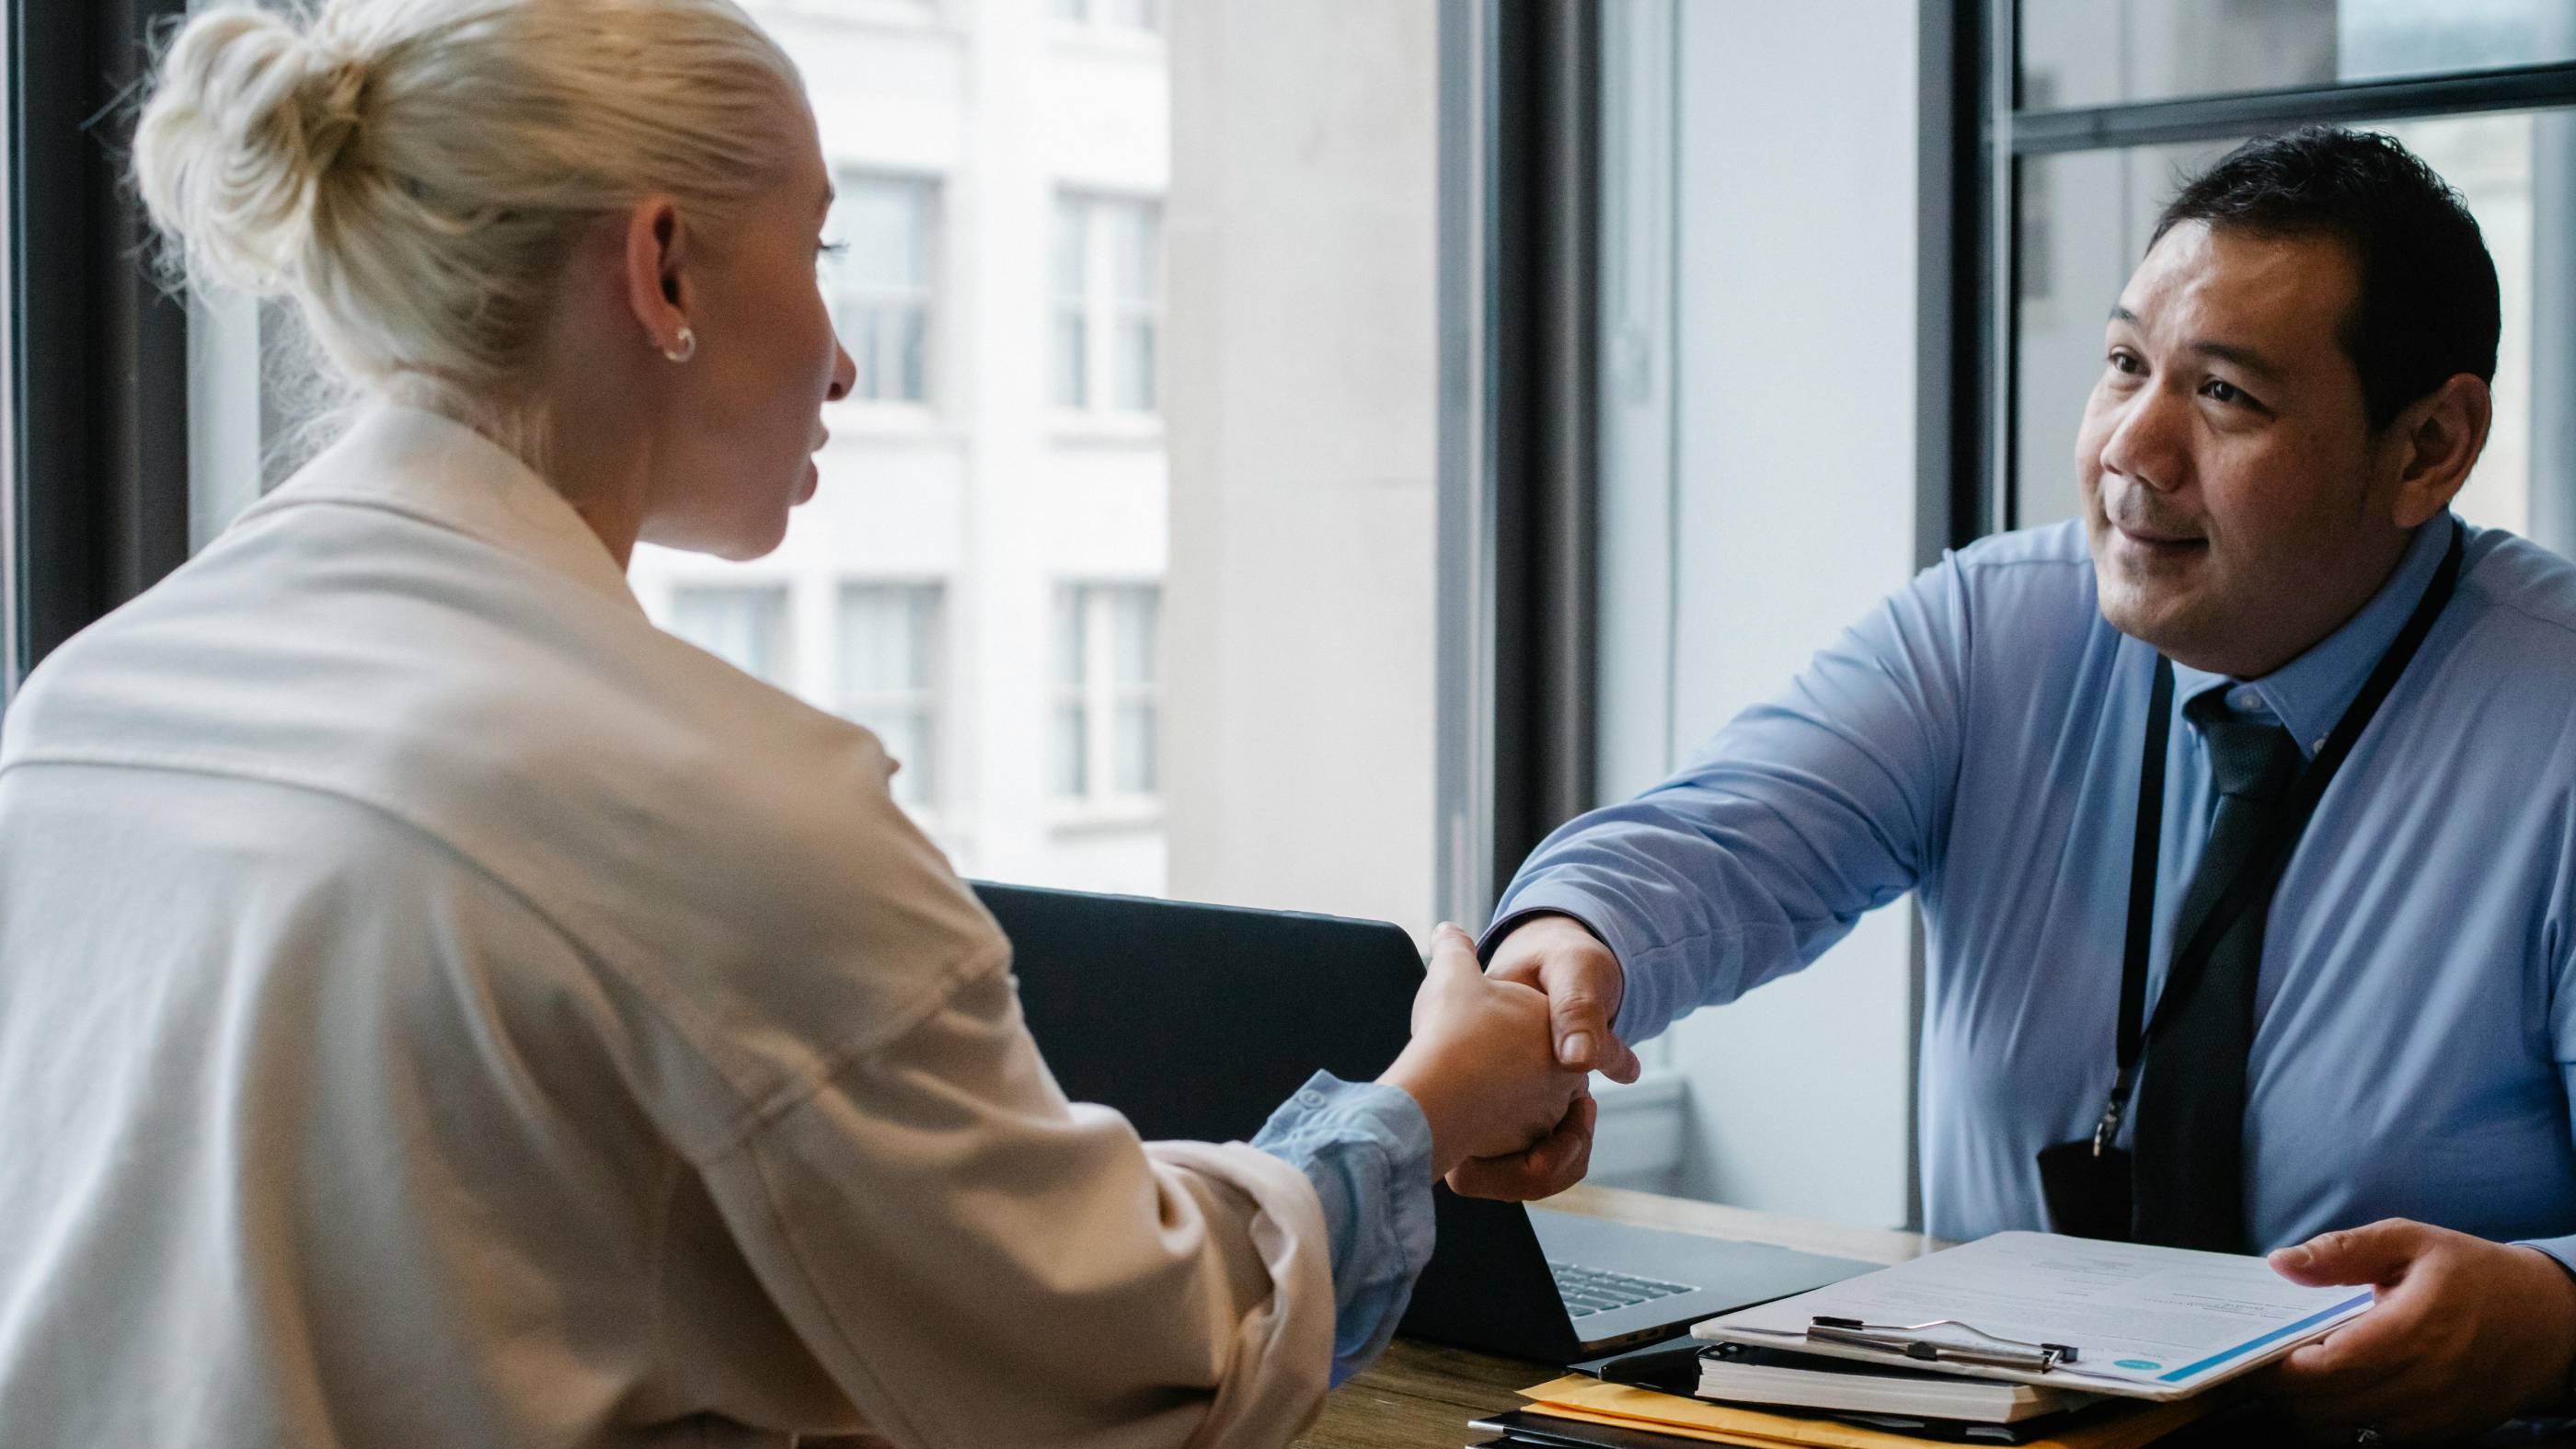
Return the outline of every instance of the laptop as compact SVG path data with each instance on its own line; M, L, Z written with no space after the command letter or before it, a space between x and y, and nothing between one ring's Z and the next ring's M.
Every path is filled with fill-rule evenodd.
M1425 971L1410 936L1390 923L979 883L974 888L1011 940L1025 1021L1067 1096L1117 1108L1146 1139L1250 1140L1274 1109L1318 1069L1355 1082L1375 1079L1408 1042L1411 1001ZM1565 1363L1671 1337L1695 1321L1872 1271L1875 1265L1460 1196L1435 1187L1437 1245L1399 1329L1408 1335L1496 1353Z

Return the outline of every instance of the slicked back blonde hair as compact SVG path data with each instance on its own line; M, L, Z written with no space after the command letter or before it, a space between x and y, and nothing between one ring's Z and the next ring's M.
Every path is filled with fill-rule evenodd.
M189 279L295 301L317 350L349 384L461 413L499 434L543 429L523 398L564 265L581 231L655 193L673 196L698 236L719 240L793 155L785 120L804 114L802 84L790 59L731 0L331 0L275 6L232 0L193 15L166 45L135 133L133 176L174 269Z

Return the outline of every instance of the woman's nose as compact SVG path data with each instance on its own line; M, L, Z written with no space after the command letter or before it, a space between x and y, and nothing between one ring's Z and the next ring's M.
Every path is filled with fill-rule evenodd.
M827 396L828 400L837 402L846 398L854 388L856 372L854 358L835 340L835 363Z

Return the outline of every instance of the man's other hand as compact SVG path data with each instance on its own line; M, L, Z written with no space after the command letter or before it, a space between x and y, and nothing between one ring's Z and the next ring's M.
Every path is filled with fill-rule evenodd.
M1547 998L1554 1051L1561 1066L1582 1071L1600 1070L1618 1082L1634 1082L1641 1071L1637 1057L1610 1029L1625 987L1623 973L1615 955L1575 919L1561 915L1538 915L1517 927L1497 946L1487 970L1488 977L1533 986ZM1509 1156L1472 1159L1448 1175L1450 1188L1463 1195L1522 1202L1553 1195L1581 1180L1588 1169L1598 1106L1587 1092L1579 1096L1555 1131L1529 1150Z
M2368 1312L2293 1352L2275 1371L2270 1386L2303 1429L2322 1440L2347 1443L2365 1426L2391 1441L2453 1436L2555 1405L2566 1392L2576 1353L2576 1280L2558 1261L2533 1248L2498 1243L2406 1220L2393 1219L2320 1236L2269 1255L2272 1267L2295 1282L2313 1286L2370 1285L2378 1300Z

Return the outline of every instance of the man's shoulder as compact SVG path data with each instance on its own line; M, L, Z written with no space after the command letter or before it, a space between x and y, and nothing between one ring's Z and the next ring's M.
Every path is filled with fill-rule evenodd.
M2070 520L1985 536L1953 552L1948 561L1963 572L1976 573L2024 569L2080 575L2079 581L2089 585L2092 564L2081 520Z
M2484 631L2510 637L2517 647L2531 649L2549 664L2576 670L2576 563L2524 538L2498 529L2471 529L2459 593L2481 609L2479 623Z
M2096 605L2094 572L2080 520L1989 535L1952 552L1924 577L1925 582L1950 593L1958 625L1972 638L2003 649L2026 664L2081 656L2098 644L2095 636L2108 629Z

